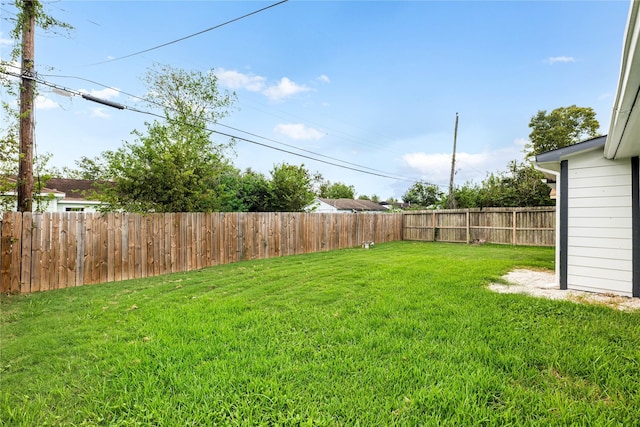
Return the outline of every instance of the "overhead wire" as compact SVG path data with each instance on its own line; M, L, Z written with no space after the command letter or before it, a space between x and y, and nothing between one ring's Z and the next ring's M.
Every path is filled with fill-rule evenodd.
M112 62L142 54L151 51L197 36L264 11L287 2L289 0L282 0L262 8L222 23L188 35L156 46L126 55L91 64L89 66ZM365 166L360 165L318 153L262 136L236 128L231 127L222 123L215 124L268 141L304 152L346 164L352 165L387 175L392 175L387 172ZM338 133L342 134L341 138L357 143L384 150L391 152L388 148L378 145L370 143L366 144L355 137L344 132L334 129ZM115 90L128 96L149 102L149 100L139 97L99 83L91 80L73 76L58 76L61 77L78 78L101 86ZM410 180L400 175L392 174L398 176L402 180ZM106 103L106 105L117 107L118 106ZM442 187L447 185L435 184ZM87 94L81 96L87 97ZM49 75L53 77L56 75Z
M296 156L329 165L366 174L400 181L413 182L417 180L381 171L361 165L334 158L286 144L232 127L216 123L216 124L260 138L288 146L297 150L306 152L343 163L341 164L298 153L280 148L237 135L208 128L206 128L207 131L234 139ZM87 95L86 93L43 80L36 75L33 79L38 83L56 89L96 102L97 98ZM164 119L168 117L159 114L122 104L109 102L100 102L119 109L123 109ZM89 81L100 86L112 89L131 97L153 103L146 99L87 79L80 78L78 79ZM20 74L4 71L2 73L18 78L22 77ZM437 184L433 184L442 187L446 185ZM16 68L20 68L9 64L5 64Z
M296 156L345 169L367 174L391 179L396 180L402 180L412 182L414 181L380 173L378 173L339 164L323 160L306 155L297 153L276 147L253 140L239 136L207 128L205 128L207 131L234 139L244 141L252 144L261 146ZM168 119L165 116L152 112L126 107L126 109L136 112L164 119Z
M186 36L146 49L122 56L86 65L87 66L93 66L112 62L128 58L145 53L180 42L185 40L202 34L219 28L246 18L284 3L289 0L282 0L278 2L233 19Z
M77 76L53 74L39 74L45 77L65 78L81 80L90 83L95 84L104 88L115 90L125 95L147 102L152 103L152 101L120 90L93 80ZM377 149L382 149L388 152L393 153L393 151L375 144L365 144L358 140L358 139L343 132L338 131L336 132L343 134L339 138L368 146ZM262 112L279 118L286 119L285 117L266 111L258 109L246 103L239 101L243 105L248 106ZM279 141L269 139L265 137L259 136L261 138L273 142L287 146L288 145ZM252 133L237 129L233 129L249 134ZM294 146L289 146L304 151L304 149ZM311 153L320 155L324 157L327 157L321 154L312 152ZM302 119L313 124L313 121ZM217 123L222 126L229 127L221 123ZM295 117L297 116L293 115L291 116Z
M236 128L216 121L216 125L220 126L258 138L297 150L327 159L340 162L349 165L379 173L387 176L392 175L397 176L399 180L415 182L417 179L411 178L362 165L319 153L289 144L244 130ZM41 76L47 77L68 78L82 80L99 86L104 88L113 90L132 98L165 108L165 106L152 100L136 95L127 92L98 82L93 80L75 76L48 74L38 74ZM289 152L285 150L280 150L273 146L273 148L279 151ZM272 147L267 144L261 144L268 147ZM235 139L241 139L239 136ZM311 158L306 156L304 158ZM215 131L218 133L223 133Z

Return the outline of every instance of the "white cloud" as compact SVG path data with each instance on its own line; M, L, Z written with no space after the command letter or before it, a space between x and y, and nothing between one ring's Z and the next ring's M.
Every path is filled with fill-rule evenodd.
M89 91L85 89L80 89L79 92L91 95L92 96L106 100L110 100L118 97L120 93L119 93L117 89L107 88L97 90L93 90Z
M36 109L41 110L49 110L54 109L59 107L59 105L54 101L41 95L36 97L35 102Z
M311 88L301 85L297 84L286 77L283 77L277 85L271 86L262 92L266 96L272 101L279 101L283 99L294 95L300 93L306 92L311 90Z
M316 79L319 81L325 83L330 83L330 80L328 76L323 74Z
M95 107L90 109L90 117L97 118L106 119L110 119L111 115L107 113L105 108L99 107Z
M457 186L469 181L479 182L485 179L488 173L502 172L506 170L509 162L513 160L523 161L523 148L529 141L524 138L517 138L508 146L493 150L485 150L480 153L474 153L460 152L456 153L455 180ZM415 152L405 154L402 158L403 162L410 170L409 174L414 173L418 174L427 181L438 184L447 184L450 178L451 166L451 153L434 153Z
M432 154L419 152L404 154L403 160L409 168L423 176L430 182L439 183L444 183L449 181L451 169L451 154L438 153ZM456 154L456 171L468 169L477 173L471 173L474 177L479 174L484 175L481 168L484 168L489 158L489 153L470 153L460 152Z
M233 70L227 70L223 68L219 68L215 73L219 83L224 86L234 89L244 89L253 92L258 92L264 89L266 78L257 75L240 73L240 72Z
M574 57L564 56L557 56L555 57L550 57L545 60L545 63L552 65L556 63L569 63L576 62L576 60Z
M113 99L118 97L120 93L119 93L117 89L113 88L103 88L105 89L97 90L92 90L91 93L93 96L108 100Z
M8 47L13 45L14 44L14 40L2 37L2 35L0 32L0 47Z
M325 134L317 129L306 127L302 124L278 124L274 129L275 132L279 133L295 140L317 140L322 138Z
M228 70L221 67L214 71L220 85L232 89L242 89L253 92L260 92L272 101L280 101L299 93L311 91L312 89L304 85L298 84L285 77L281 78L280 81L267 87L267 79L262 76L251 74L242 73L235 70ZM322 75L316 79L327 84L330 80L326 75Z
M514 140L514 144L522 149L524 149L525 146L531 142L528 139L524 138L517 138Z
M610 92L606 92L608 93L604 93L598 96L597 99L601 101L606 100L612 99L613 98L613 94Z

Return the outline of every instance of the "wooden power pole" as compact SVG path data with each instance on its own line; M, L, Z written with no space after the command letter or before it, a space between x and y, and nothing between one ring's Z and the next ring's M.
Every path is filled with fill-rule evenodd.
M449 188L449 194L447 206L450 209L455 209L457 205L455 198L454 185L455 166L456 146L457 139L458 121L458 114L456 111L456 116L454 134L453 151L451 169Z
M18 212L32 211L33 189L34 185L33 172L34 113L33 115L35 86L34 75L35 6L33 0L24 0L22 31L22 65L20 95L20 146L17 196Z

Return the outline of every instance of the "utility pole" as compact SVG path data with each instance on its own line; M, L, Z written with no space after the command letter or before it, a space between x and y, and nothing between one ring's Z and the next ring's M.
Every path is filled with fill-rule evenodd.
M33 151L34 129L34 91L35 87L34 76L34 56L35 12L34 0L24 0L23 7L22 38L22 53L20 97L20 141L17 198L18 212L32 212L33 189L34 185L33 174Z
M458 114L456 111L456 116L454 134L453 151L451 169L449 188L449 195L448 199L447 208L451 209L455 209L457 205L455 198L454 189L455 162L456 150L457 135L458 125Z

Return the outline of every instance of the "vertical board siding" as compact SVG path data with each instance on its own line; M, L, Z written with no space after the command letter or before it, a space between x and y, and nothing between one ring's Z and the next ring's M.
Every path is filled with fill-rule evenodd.
M365 241L386 242L402 239L402 214L240 213L178 213L141 215L124 213L28 213L4 212L0 229L0 292L25 293L153 276L174 272L186 271L248 259L256 259L331 250L358 246Z

